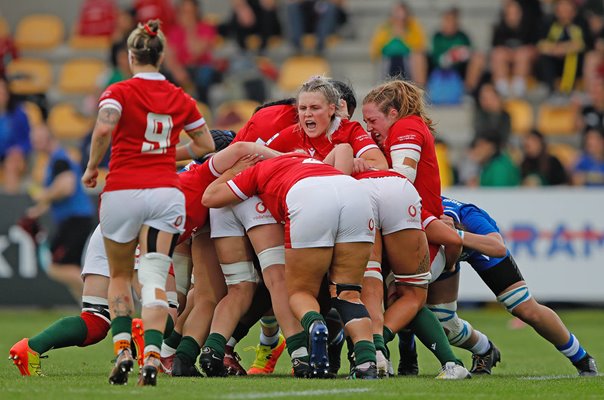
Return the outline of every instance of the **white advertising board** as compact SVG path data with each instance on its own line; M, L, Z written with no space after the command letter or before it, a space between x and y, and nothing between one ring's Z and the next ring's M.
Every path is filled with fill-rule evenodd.
M604 190L568 187L564 188L514 189L446 189L442 194L460 201L477 205L489 213L497 223L515 260L533 295L538 301L591 302L604 303ZM493 301L494 296L469 265L462 262L462 269L459 300L464 301Z

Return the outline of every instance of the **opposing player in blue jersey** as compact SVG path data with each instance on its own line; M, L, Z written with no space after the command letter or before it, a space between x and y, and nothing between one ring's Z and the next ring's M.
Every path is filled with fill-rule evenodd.
M596 361L583 348L576 337L572 334L553 310L539 303L533 298L525 281L512 256L506 246L496 223L487 212L474 205L443 197L444 215L441 219L457 229L464 241L464 249L459 261L468 262L495 295L498 301L504 305L509 312L531 326L540 335L551 343L572 362L581 376L590 376L597 375ZM472 374L489 373L492 366L499 358L499 353L483 334L474 330L471 325L456 315L456 301L442 304L433 304L429 306L438 316L448 334L449 339L456 338L456 346L470 349L483 346L484 354L474 352ZM459 262L456 270L459 271Z

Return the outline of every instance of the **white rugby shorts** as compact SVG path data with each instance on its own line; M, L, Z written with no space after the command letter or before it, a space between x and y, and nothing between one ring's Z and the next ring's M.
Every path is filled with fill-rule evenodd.
M232 237L240 237L245 236L247 231L257 226L277 223L270 212L258 196L253 196L236 205L219 208L211 208L210 211L211 238Z

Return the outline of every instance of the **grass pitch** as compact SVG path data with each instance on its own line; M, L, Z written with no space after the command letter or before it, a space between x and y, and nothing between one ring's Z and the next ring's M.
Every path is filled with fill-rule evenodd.
M156 399L272 399L305 398L312 399L423 399L531 399L604 399L604 376L589 378L578 378L574 368L563 356L529 327L510 329L510 316L502 310L465 311L461 309L460 315L486 334L501 349L502 361L493 371L493 375L462 381L438 381L434 379L440 367L431 354L419 343L420 376L408 378L397 377L379 381L346 381L343 374L338 380L299 380L288 376L290 366L286 352L279 360L275 376L257 377L205 378L171 378L161 374L157 387L136 388L136 374L132 374L128 386L112 386L107 383L107 376L111 368L112 348L109 337L93 347L51 350L41 364L46 377L22 377L7 358L0 366L0 400L29 399L53 400L82 399L86 400L134 398ZM0 311L0 353L7 357L10 346L23 337L32 336L60 317L77 313L53 311L5 311ZM600 364L600 368L604 370L604 312L600 310L560 311L561 317L587 350ZM254 358L254 352L245 348L256 344L258 332L256 328L237 348L244 366L249 366ZM457 353L469 369L471 363L470 352L456 349ZM390 345L397 369L396 342ZM343 361L342 374L348 369L347 362Z

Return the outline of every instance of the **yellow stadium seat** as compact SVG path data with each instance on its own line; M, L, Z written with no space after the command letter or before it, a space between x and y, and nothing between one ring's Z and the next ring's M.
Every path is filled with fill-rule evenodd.
M575 127L576 111L574 107L566 105L562 106L547 104L541 104L538 111L537 124L537 129L545 135L571 135L575 134Z
M529 132L534 126L534 115L532 106L526 100L518 99L507 100L504 107L510 116L512 128L512 133L521 135Z
M111 47L111 42L110 37L106 36L85 36L74 34L69 41L69 45L72 49L81 50L107 50Z
M39 59L21 58L10 61L7 67L7 75L11 82L10 87L12 92L22 95L44 93L48 90L52 83L52 72L51 65L47 61Z
M50 50L60 45L64 41L65 28L61 19L55 15L47 14L32 14L21 19L17 26L15 36L15 42L18 49L23 50Z
M200 112L204 118L206 122L206 123L210 129L213 128L213 118L211 110L209 106L205 103L198 101L197 102L197 106Z
M235 100L233 101L228 101L223 103L217 108L215 122L217 129L228 129L237 132L249 119L253 114L255 110L261 104L252 100Z
M83 116L76 110L74 106L68 103L59 103L53 107L50 111L48 119L48 124L51 131L57 139L65 141L75 140L79 140L85 136L92 128L94 119L90 117Z
M291 92L299 88L301 84L307 81L310 77L318 75L324 75L329 76L331 72L329 64L323 57L313 57L295 56L287 59L282 66L278 81L278 85L280 89L286 92Z
M43 116L40 107L36 104L30 101L24 101L23 106L24 110L27 116L30 127L35 127L41 125L43 122Z
M558 159L567 170L571 170L574 166L580 152L577 148L567 143L548 143L548 149L551 154L558 158Z
M106 66L103 61L96 59L74 59L66 62L62 67L58 84L59 88L63 93L74 94L91 94L98 90L98 77L106 70Z

